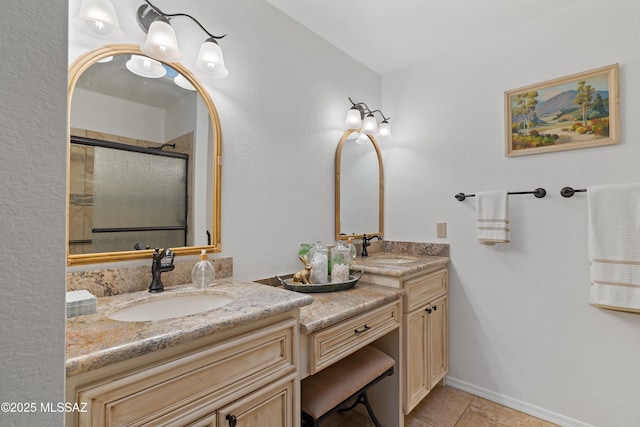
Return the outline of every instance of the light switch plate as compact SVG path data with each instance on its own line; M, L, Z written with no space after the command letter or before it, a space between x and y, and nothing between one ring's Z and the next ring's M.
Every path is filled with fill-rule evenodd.
M438 223L436 224L437 228L437 238L446 238L447 236L447 232L446 223Z

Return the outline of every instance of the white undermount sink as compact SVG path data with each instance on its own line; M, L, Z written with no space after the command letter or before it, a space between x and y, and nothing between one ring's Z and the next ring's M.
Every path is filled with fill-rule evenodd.
M184 295L179 295L168 297L158 297L158 299L146 300L137 304L120 309L107 316L113 320L132 322L161 320L180 317L207 312L213 309L226 305L235 299L231 296L220 294L210 294Z
M374 263L387 264L402 264L414 262L415 260L414 258L394 257L379 257L375 258L371 258L367 261Z

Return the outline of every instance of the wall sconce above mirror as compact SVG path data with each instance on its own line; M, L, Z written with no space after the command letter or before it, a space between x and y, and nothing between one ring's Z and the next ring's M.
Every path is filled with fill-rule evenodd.
M137 10L136 17L139 27L147 34L146 41L140 47L141 51L147 56L159 61L170 62L180 61L182 57L174 30L170 23L170 19L177 17L186 17L193 21L207 36L200 48L196 63L196 68L205 75L215 78L222 78L228 76L229 72L225 65L222 51L217 41L227 36L225 35L217 36L208 31L197 19L187 13L165 13L149 1L145 1ZM120 28L115 7L109 0L82 0L79 13L73 22L75 27L83 33L107 42L116 42L124 40L125 35Z
M360 239L364 235L377 235L383 238L383 210L384 202L382 157L378 144L373 136L360 133L352 129L345 132L340 140L336 151L335 170L335 204L336 208L335 217L336 240L343 240L351 237Z
M135 56L141 61L155 61L144 55L136 45L120 44L97 49L78 58L70 67L68 92L70 129L67 240L67 264L74 265L149 258L155 247L169 247L178 255L197 254L203 249L212 252L220 252L221 220L221 127L217 111L207 91L193 75L179 63L159 63L162 76L143 77L138 73L132 73L126 64ZM108 62L99 61L110 56L114 58Z
M347 113L345 124L346 129L351 129L358 130L364 134L385 137L391 137L391 128L389 123L390 117L385 117L383 113L378 109L373 111L363 102L356 103L349 97L352 106ZM383 119L379 126L374 115L377 111Z

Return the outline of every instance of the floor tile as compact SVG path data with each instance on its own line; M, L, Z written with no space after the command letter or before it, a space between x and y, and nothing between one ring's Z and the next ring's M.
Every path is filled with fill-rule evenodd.
M410 414L405 417L405 427L436 427L424 421L411 414Z
M475 397L455 427L551 427L555 425L520 412L479 397Z
M473 395L464 391L452 387L437 385L427 396L410 414L434 427L453 427L465 411L473 399Z
M321 427L375 427L369 417L364 415L355 410L342 413L336 412L331 415L325 420L321 421Z
M452 387L438 385L410 414L405 417L405 427L552 427L557 425L542 420ZM364 414L354 410L343 413L335 413L322 422L321 427L373 427L372 421Z

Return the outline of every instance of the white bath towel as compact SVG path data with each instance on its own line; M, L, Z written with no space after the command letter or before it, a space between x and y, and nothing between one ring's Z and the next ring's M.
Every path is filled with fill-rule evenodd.
M640 184L622 184L597 186L587 188L589 212L588 244L591 267L591 284L590 300L591 304L606 308L625 311L640 312Z
M480 243L490 245L497 243L510 243L510 232L508 214L508 196L506 190L476 192L476 206L478 237Z

